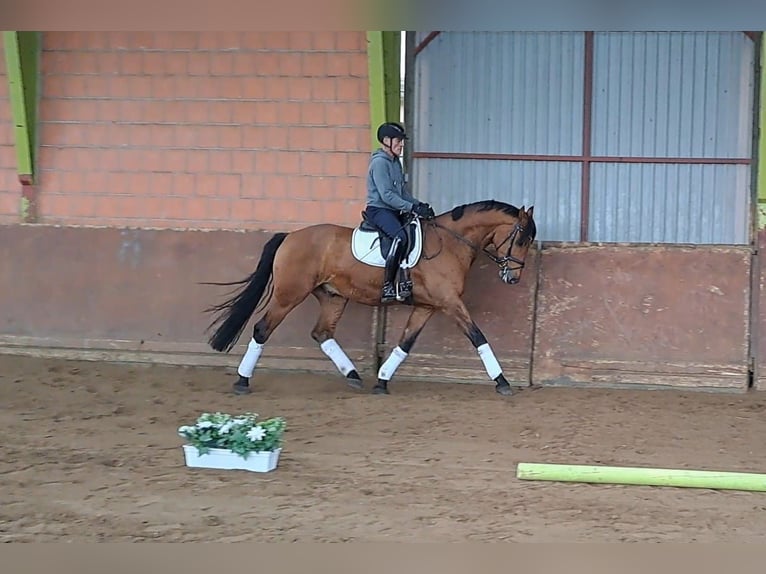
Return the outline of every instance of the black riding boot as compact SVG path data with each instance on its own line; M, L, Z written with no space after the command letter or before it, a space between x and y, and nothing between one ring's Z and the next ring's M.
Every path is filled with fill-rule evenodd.
M397 295L395 283L404 250L406 246L399 238L395 238L392 244L387 257L385 267L384 282L382 290L381 302L386 303L392 301L397 300ZM408 297L411 293L405 293L400 290L398 299L401 301Z

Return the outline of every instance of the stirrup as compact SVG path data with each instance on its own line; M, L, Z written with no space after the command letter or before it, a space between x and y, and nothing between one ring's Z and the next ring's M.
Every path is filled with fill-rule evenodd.
M392 301L397 300L396 287L391 283L386 283L383 287L381 293L381 302L385 303Z
M412 295L412 288L413 286L411 281L400 281L397 286L396 292L397 290L396 299L401 302L405 300Z

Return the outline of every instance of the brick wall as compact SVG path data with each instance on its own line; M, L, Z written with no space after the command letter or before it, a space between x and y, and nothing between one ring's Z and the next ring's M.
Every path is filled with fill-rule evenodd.
M366 40L365 33L76 33L43 34L39 213L43 223L246 229L289 229L316 222L356 223L364 203L366 162L369 154L369 121Z
M19 200L21 193L21 187L17 177L16 166L17 162L15 152L10 103L8 99L8 84L6 73L5 55L2 43L0 43L0 224L16 222L19 220Z

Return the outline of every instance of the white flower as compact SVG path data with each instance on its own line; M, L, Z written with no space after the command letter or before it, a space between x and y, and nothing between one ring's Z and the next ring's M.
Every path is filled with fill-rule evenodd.
M221 434L225 434L229 433L231 429L234 425L235 423L232 421L228 421L221 426L219 430L220 435Z
M185 436L185 435L194 431L196 427L185 425L180 427L179 426L178 432L181 436Z
M247 436L251 441L258 441L264 438L266 431L262 426L259 425L254 427L248 431Z
M203 420L203 421L196 423L196 427L201 429L210 428L214 426L214 422L213 424L212 422L207 420Z

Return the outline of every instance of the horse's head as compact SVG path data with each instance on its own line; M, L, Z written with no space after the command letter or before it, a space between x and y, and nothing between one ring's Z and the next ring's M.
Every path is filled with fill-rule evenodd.
M518 216L512 222L504 222L496 227L491 234L489 242L497 252L498 256L493 258L500 268L499 273L501 279L508 284L515 284L519 282L521 277L528 251L536 236L536 227L533 217L534 205L527 210L523 205L518 211Z

